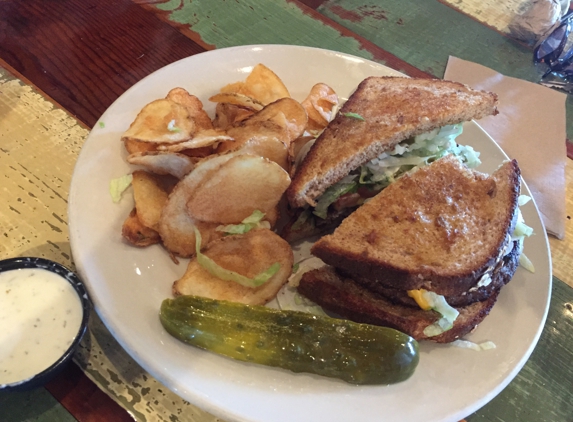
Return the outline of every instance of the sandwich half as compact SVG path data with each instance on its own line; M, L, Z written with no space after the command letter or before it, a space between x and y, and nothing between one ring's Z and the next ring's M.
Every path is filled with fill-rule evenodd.
M322 237L312 246L311 253L330 265L303 275L298 287L299 292L319 305L348 319L396 328L419 340L428 339L440 342L450 342L465 335L476 327L491 310L501 288L511 280L518 266L525 234L530 232L523 222L518 205L521 179L518 165L515 160L505 162L490 176L468 168L456 157L450 154L412 173L406 174L363 205L343 221L333 234Z
M336 225L365 201L413 168L420 167L448 153L458 155L472 168L479 164L478 156L472 148L458 145L454 140L462 131L462 122L480 118L497 113L497 96L492 93L474 90L462 84L450 81L396 77L370 77L362 81L334 118L316 140L298 167L287 193L287 198L294 216L283 232L283 236L289 240L294 240L323 231Z

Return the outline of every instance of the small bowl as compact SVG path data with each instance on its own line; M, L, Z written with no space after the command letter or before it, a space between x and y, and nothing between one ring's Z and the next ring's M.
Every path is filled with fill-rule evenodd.
M69 311L76 314L73 318L73 326L67 327L68 317L60 324L62 333L65 331L65 345L73 338L62 354L55 353L42 365L43 369L38 369L37 373L31 373L18 380L9 378L0 373L0 391L24 391L44 385L64 368L71 358L86 331L89 317L89 299L85 288L77 275L63 265L43 258L31 257L19 257L0 260L0 295L8 295L12 290L16 289L14 295L30 293L20 290L28 288L40 278L35 278L26 285L19 282L8 281L7 272L24 270L20 275L24 276L31 273L28 269L46 270L52 274L42 279L42 283L46 279L46 290L41 290L44 295L39 301L40 306L46 305L51 297L60 300L69 300L65 304L70 306ZM21 335L16 332L12 338L36 338L35 342L40 340L32 334L33 327L40 329L36 333L46 330L45 326L50 326L54 329L56 323L40 319L48 317L48 312L43 309L38 312L37 318L26 330L30 330ZM30 367L30 363L25 360L24 354L29 355L27 350L18 355L14 363L7 367L14 368L23 362ZM45 357L49 348L46 344L27 348L29 350L42 350ZM2 370L2 359L9 359L0 352L0 370ZM73 287L72 291L60 281L67 282ZM51 321L59 321L60 315L55 314ZM62 309L60 302L50 309ZM5 322L1 322L0 325L7 327L15 327ZM73 299L75 291L79 300L79 304ZM56 335L51 334L44 337L53 339ZM2 286L11 288L2 292ZM6 302L11 297L5 296ZM6 334L7 342L10 334ZM24 311L29 311L29 305ZM75 325L79 325L76 332ZM24 296L28 299L32 296ZM53 346L58 347L56 342ZM57 277L52 277L54 273ZM49 296L51 291L53 296ZM75 331L75 336L71 336Z

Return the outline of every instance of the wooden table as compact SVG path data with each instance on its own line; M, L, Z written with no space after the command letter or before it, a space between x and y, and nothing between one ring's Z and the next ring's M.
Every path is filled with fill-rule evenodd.
M26 255L43 256L73 267L67 231L67 196L73 165L89 130L108 106L128 88L155 70L187 56L234 45L276 43L314 46L340 51L371 59L415 77L442 77L448 54L479 63L506 75L536 82L538 75L531 65L531 48L507 36L509 19L527 1L427 0L394 1L336 0L219 0L203 1L105 0L27 1L1 0L0 5L0 166L3 181L0 195L1 258ZM90 347L80 348L72 366L45 387L27 393L0 393L0 421L72 421L175 420L213 421L217 419L180 399L144 372L125 353L93 313L88 340ZM572 266L573 228L567 216L567 234L565 240L550 239L554 270L552 302L545 330L534 353L519 375L500 395L466 420L511 421L540 421L573 420L573 401L570 397L573 385L573 270ZM573 214L573 166L567 162L568 216ZM573 97L567 97L568 139L573 138Z

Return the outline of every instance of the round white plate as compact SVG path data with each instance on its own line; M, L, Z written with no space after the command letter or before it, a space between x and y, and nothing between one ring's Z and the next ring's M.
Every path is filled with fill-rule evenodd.
M366 76L400 75L396 71L364 59L336 52L296 46L262 45L223 49L192 56L158 70L129 89L106 111L85 142L74 171L69 198L70 237L74 259L81 276L87 284L98 314L121 345L147 371L186 400L224 419L252 421L347 421L351 420L458 421L487 403L507 385L528 359L539 337L547 314L551 285L551 267L547 238L533 201L523 207L524 220L535 229L535 235L525 241L525 252L535 265L534 275L520 267L510 284L505 287L490 315L468 339L478 342L490 340L497 344L497 349L480 352L427 343L422 343L420 362L415 374L405 382L390 386L356 386L332 379L239 362L188 346L167 334L159 323L158 312L162 300L171 296L171 285L186 269L186 260L176 266L162 247L135 248L121 241L121 225L134 204L129 191L118 205L110 201L109 181L130 172L120 138L144 104L165 96L172 87L183 87L203 100L211 116L215 107L206 100L226 84L244 79L256 63L263 63L280 76L295 99L302 100L315 83L324 82L333 87L344 100ZM476 123L467 123L460 142L472 145L483 154L480 170L491 172L507 157L495 143Z

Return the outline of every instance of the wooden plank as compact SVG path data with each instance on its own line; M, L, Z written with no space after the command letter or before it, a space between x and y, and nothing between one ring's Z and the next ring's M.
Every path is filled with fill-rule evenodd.
M377 61L411 76L430 77L427 73L422 71L382 49L365 37L358 35L342 25L324 16L312 8L318 5L294 0L246 0L231 2L220 0L212 0L208 2L182 2L178 0L159 2L152 0L136 0L148 10L152 10L164 19L179 28L194 39L200 39L204 44L221 48L239 45L256 44L291 44L318 47L347 53Z
M531 63L531 50L516 42L484 26L475 20L435 0L418 1L415 8L410 2L397 2L390 0L331 0L324 3L318 8L319 12L362 36L368 37L374 43L405 61L437 77L442 77L449 55L454 55L458 57L480 63L506 75L532 80L537 77L537 72Z
M573 371L571 365L573 361L573 350L570 346L573 342L573 289L553 276L552 303L549 312L546 325L537 346L528 362L512 382L495 398L487 405L471 416L467 418L468 422L486 421L499 422L538 422L573 421L573 401L571 397L573 382Z
M92 127L100 116L118 96L135 83L152 72L179 59L205 51L204 48L155 16L129 0L68 0L64 2L50 2L48 7L44 0L31 0L24 2L5 0L0 3L0 15L2 19L2 41L0 45L0 57L88 126Z
M0 392L0 419L3 422L21 422L25 421L46 422L52 421L63 422L76 422L76 419L62 406L57 401L45 388L38 388L32 390L20 392Z
M134 420L126 411L101 390L90 380L85 375L75 364L69 364L57 378L45 385L45 388L80 422L97 422L101 421L112 422L131 422Z
M87 132L76 120L65 114L57 104L42 95L11 72L0 67L0 113L3 117L0 132L2 147L0 154L0 172L3 176L0 212L0 231L6 235L0 246L0 258L27 255L40 256L56 261L73 268L69 246L66 221L67 191L74 163ZM75 365L71 364L47 386L58 399L68 402L66 406L75 417L91 414L100 420L126 420L127 413L122 409L83 374ZM54 400L45 401L46 389L40 388L29 394L15 394L10 396L10 405L25 407L31 402L35 405L25 414L36 415L14 420L69 420L76 420ZM89 408L90 403L97 403L96 407ZM43 407L42 403L49 403L49 407ZM0 410L0 420L5 415ZM109 415L118 415L115 419Z
M5 234L0 246L0 258L27 255L44 257L74 268L70 250L66 213L68 190L74 164L88 132L79 122L31 86L0 67L0 113L3 117L0 124L0 173L3 177L2 188L0 192L0 233ZM116 401L138 420L168 421L183 413L190 421L215 422L216 418L188 403L166 388L142 369L120 346L105 327L94 310L91 315L89 328L74 357L74 361L81 367L85 375L101 389ZM87 385L82 382L75 387L81 387ZM51 412L45 411L47 418Z

